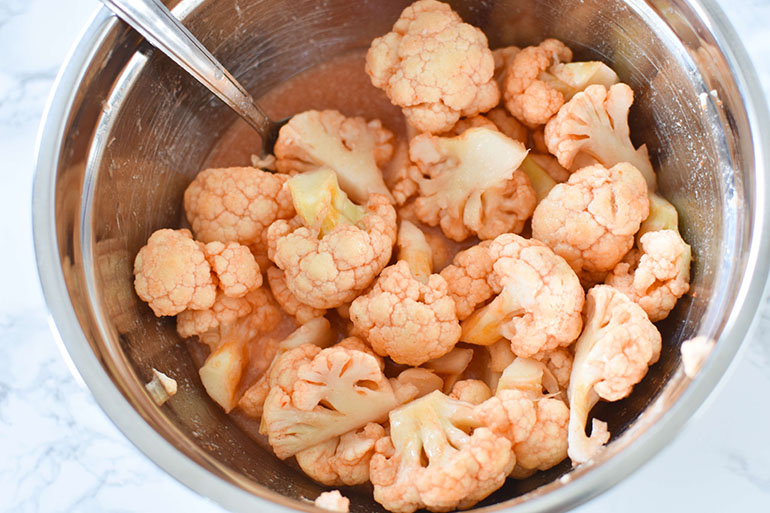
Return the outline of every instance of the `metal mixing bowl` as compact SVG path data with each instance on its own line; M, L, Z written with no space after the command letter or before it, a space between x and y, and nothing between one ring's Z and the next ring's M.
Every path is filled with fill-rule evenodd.
M235 120L231 111L104 9L96 14L60 74L41 135L33 207L37 258L45 295L63 344L102 408L128 437L155 462L191 488L235 511L313 510L305 498L314 499L323 488L246 436L205 394L187 348L177 337L172 320L155 318L132 290L132 264L135 254L155 229L180 224L182 191L199 170L216 140ZM614 438L595 460L572 470L568 462L524 481L512 481L479 505L480 510L559 511L584 501L622 479L667 444L711 392L738 350L760 298L768 266L768 186L765 163L770 139L766 107L750 64L734 33L711 0L541 0L474 0L450 2L465 20L484 29L492 46L535 43L545 36L559 37L576 51L576 58L599 58L612 65L637 93L631 117L635 143L646 142L658 171L661 190L680 209L682 233L694 250L692 289L660 327L665 342L660 360L627 400L598 406L594 412L608 423ZM375 0L194 0L175 3L175 12L256 98L298 72L346 52L368 46L372 38L387 32L407 2ZM696 380L684 376L678 350L680 342L699 333L718 342ZM178 379L181 391L162 407L157 407L144 389L154 367ZM381 511L366 490L349 490L353 511Z

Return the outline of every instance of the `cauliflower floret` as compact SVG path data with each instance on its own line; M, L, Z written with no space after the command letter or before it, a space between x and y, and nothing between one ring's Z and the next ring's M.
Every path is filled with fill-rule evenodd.
M516 458L516 467L514 477L525 477L535 471L549 469L567 458L569 411L567 405L560 399L550 396L544 383L547 370L541 362L524 358L517 358L505 369L495 396L481 404L475 410L476 417L495 433L507 437L512 443Z
M161 229L153 233L148 240L146 245L140 249L134 262L134 285L137 295L150 306L157 317L175 315L187 309L203 310L209 308L214 304L217 293L210 266L203 251L198 243L192 239L192 234L186 229L179 230Z
M348 513L349 511L350 500L346 497L342 496L338 490L334 490L321 493L314 502L314 505L318 508L341 513Z
M213 271L217 276L220 288L226 296L237 298L243 297L249 292L261 286L263 280L259 266L248 247L235 242L224 243L217 241L204 245L204 251Z
M378 194L372 194L364 209L353 204L339 188L333 171L325 168L295 176L289 183L296 208L305 226L294 229L291 222L277 221L268 229L268 252L278 268L284 271L287 287L300 302L319 309L334 308L353 300L372 282L389 261L396 236L396 212L386 198Z
M391 194L385 184L380 170L393 156L393 133L382 126L379 120L367 121L360 117L348 118L336 110L317 111L311 110L293 116L289 122L281 128L275 145L276 165L279 172L286 173L304 172L326 167L333 169L337 174L341 188L356 202L365 203L370 192L380 194L392 200Z
M318 445L299 452L295 455L300 468L313 479L327 486L351 486L366 483L369 479L369 464L374 451L375 443L386 435L386 431L380 424L370 423L360 429L349 432Z
M492 392L487 384L480 380L469 379L459 381L455 383L449 396L450 398L476 405L480 404L492 397Z
M589 413L598 400L617 401L629 395L634 387L646 374L649 366L657 362L661 348L661 336L642 308L616 289L606 285L597 285L588 291L585 312L585 328L575 347L575 354L568 391L570 411L569 434L569 456L575 464L584 462L592 458L609 439L606 423L597 419L593 419L591 435L586 437L586 425Z
M532 237L545 243L568 262L584 282L601 281L605 273L613 269L634 244L634 235L649 212L649 204L647 188L641 173L629 163L622 163L607 169L600 165L589 166L574 173L566 183L556 185L535 210L532 221Z
M431 370L423 368L408 368L403 371L395 378L390 379L393 388L399 403L400 404L405 404L415 399L423 396L435 390L442 390L444 383L442 379Z
M422 507L434 512L468 508L502 486L515 461L510 442L504 437L495 434L474 418L472 404L454 400L437 391L390 412L390 436L380 439L376 444L370 467L370 477L374 487L374 499L389 510L398 513L410 513Z
M269 442L277 456L282 459L351 431L364 427L368 423L381 421L398 403L390 383L383 374L380 364L374 356L361 351L336 346L321 350L315 346L303 345L284 354L274 365L270 373L270 390L264 404L261 431L267 434Z
M557 183L561 183L565 182L569 179L571 172L560 165L555 157L549 154L539 153L528 153L528 158L534 161L539 166ZM528 174L528 175L532 181L532 176Z
M447 4L433 0L419 0L405 9L389 33L373 40L366 57L366 71L375 86L384 90L393 104L401 107L408 122L420 131L438 133L449 130L461 116L471 116L487 111L498 104L500 96L499 89L494 79L494 59L482 30L465 23Z
M286 313L294 317L299 324L304 324L313 319L324 316L327 310L323 309L318 309L300 302L287 287L284 272L275 267L270 267L267 271L267 279L272 293L278 303Z
M529 133L526 127L513 117L503 107L498 107L488 112L485 117L494 124L497 129L505 135L526 145L529 138Z
M491 241L485 241L477 245L456 254L452 264L443 269L440 273L447 283L449 296L454 299L458 320L465 320L476 308L480 304L491 298L494 292L488 281L488 277L492 272L493 261L488 250Z
M576 275L565 261L544 244L533 239L526 239L514 234L504 234L495 239L489 247L489 253L494 263L490 283L499 294L491 303L475 312L462 323L463 333L460 340L479 345L492 345L502 337L510 340L513 352L518 356L526 357L572 343L579 336L582 324L581 313L584 302L584 292Z
M628 162L641 172L650 190L654 191L656 187L656 177L648 156L645 144L636 150L630 140L628 122L628 112L633 100L633 91L627 84L619 83L608 88L603 85L592 85L576 95L559 110L558 114L546 124L544 134L545 142L550 152L555 155L562 166L573 171L596 161L606 167L610 167L622 162Z
M431 226L440 225L445 235L452 240L461 241L474 233L483 238L490 238L511 230L521 230L534 209L536 201L534 192L525 174L517 169L527 153L524 145L505 136L498 131L484 128L473 128L456 137L448 138L421 134L410 141L410 157L420 171L420 176L415 177L420 189L420 195L415 201L415 213L419 220Z
M715 340L704 336L697 336L681 343L680 351L683 369L686 376L691 379L694 379L715 346Z
M556 380L559 389L566 390L568 386L573 363L573 356L568 348L558 348L550 351L546 351L536 354L532 358L544 363L546 367L552 374Z
M421 366L434 372L442 378L444 384L442 391L445 393L449 393L468 367L474 355L473 349L460 347L456 347L445 355L427 362Z
M564 102L563 94L539 78L541 74L556 64L571 61L573 52L557 39L546 39L540 45L527 47L516 53L506 71L502 90L506 106L513 116L528 126L533 127L544 124L557 112Z
M494 62L494 78L498 85L501 91L503 91L506 72L512 63L515 57L521 50L518 46L509 46L507 47L499 48L492 51Z
M251 318L249 322L255 325L259 331L266 332L271 331L280 323L282 314L269 292L263 288L259 288L247 293L243 298L235 298L227 296L221 292L217 292L215 302L210 308L203 310L185 310L177 315L177 332L183 338L187 338L197 335L209 335L212 331L216 332L214 339L218 340L218 328L232 324L247 316Z
M294 215L290 194L282 188L288 177L248 167L209 169L200 172L184 192L184 207L187 218L197 239L205 243L216 241L225 242L236 242L248 246L255 254L264 254L264 233L269 225L278 219L286 219Z
M690 246L685 243L677 231L671 230L646 232L640 239L641 251L631 251L615 268L606 280L606 284L615 287L641 306L653 323L667 317L679 298L689 290L689 275L691 256Z
M418 366L431 359L439 357L451 351L460 336L460 326L456 315L454 302L448 294L446 281L439 274L432 274L432 255L421 230L408 221L402 221L398 236L399 260L396 264L384 269L370 291L354 300L350 308L350 318L358 332L363 334L378 354L391 357L396 363Z

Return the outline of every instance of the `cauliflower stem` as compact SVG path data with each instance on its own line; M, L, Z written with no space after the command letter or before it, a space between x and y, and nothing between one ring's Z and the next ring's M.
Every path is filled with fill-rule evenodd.
M321 168L314 171L305 172L294 177L287 182L296 212L302 219L304 225L314 230L319 230L320 237L324 236L340 224L357 224L365 214L365 210L351 201L339 186L336 173L331 168Z

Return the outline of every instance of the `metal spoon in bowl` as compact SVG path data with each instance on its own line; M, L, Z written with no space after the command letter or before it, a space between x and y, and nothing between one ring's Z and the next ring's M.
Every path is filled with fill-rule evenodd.
M224 102L259 133L262 141L262 158L272 152L280 128L287 122L289 118L277 122L270 119L246 91L221 64L171 13L159 0L101 0L103 4L142 35L153 45L173 60Z

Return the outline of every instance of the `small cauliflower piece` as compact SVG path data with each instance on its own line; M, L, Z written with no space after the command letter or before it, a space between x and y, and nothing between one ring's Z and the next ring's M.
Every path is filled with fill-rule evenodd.
M529 138L529 133L526 127L508 113L504 107L498 107L488 112L485 117L494 124L497 129L505 135L526 145Z
M640 240L641 250L632 250L613 270L608 276L605 283L618 289L642 307L652 322L656 322L666 318L676 304L677 300L689 290L689 276L691 257L691 248L683 240L676 230L662 230L645 233Z
M460 326L456 316L454 300L448 295L447 282L439 274L432 274L432 254L422 231L408 221L402 221L398 236L399 262L384 269L370 291L354 300L350 308L350 317L356 329L365 336L377 354L388 356L397 363L417 366L431 359L439 357L451 351L460 336Z
M540 203L535 210L532 221L532 236L552 248L554 252L564 258L581 278L585 282L601 281L606 273L614 268L634 244L634 235L649 212L649 204L647 188L642 174L629 163L620 163L608 169L600 165L589 166L574 173L566 183L556 185Z
M410 157L420 171L420 176L415 176L420 192L415 202L415 213L419 220L430 226L439 226L448 238L460 241L475 233L482 238L491 238L508 231L520 231L535 208L535 195L527 177L517 169L528 152L524 145L507 137L498 131L485 128L473 128L456 137L450 138L422 134L410 140Z
M238 403L237 391L245 367L248 362L245 343L241 340L232 340L223 344L207 358L204 364L199 370L201 381L209 396L214 399L228 414Z
M449 393L468 367L474 355L473 349L460 347L455 347L452 351L438 358L426 362L422 367L434 372L442 378L444 383L443 392Z
M567 458L568 440L569 409L563 401L550 395L544 382L547 371L544 364L531 359L517 358L504 372L495 396L476 407L475 412L478 419L495 433L504 436L511 441L516 457L516 467L513 474L515 478L525 477L538 470L547 470Z
M690 379L694 379L700 369L715 346L715 340L704 336L697 336L682 342L680 349L682 363L685 375Z
M508 440L485 427L475 418L472 404L452 399L437 391L390 412L390 436L380 439L376 444L370 467L370 477L374 487L374 499L388 510L398 513L410 513L422 508L432 511L445 511L468 508L501 487L516 462Z
M145 388L153 400L158 406L162 406L166 401L177 393L178 388L177 381L164 373L154 368L153 367L152 372L153 377L149 382L145 384Z
M564 97L562 93L541 79L541 74L553 66L561 62L569 62L572 58L572 51L557 39L546 39L540 45L527 47L516 53L506 70L502 91L506 107L512 115L526 125L532 127L545 124L552 116L556 114L564 103Z
M489 282L498 294L492 302L475 312L462 323L463 332L460 341L486 346L496 343L502 336L510 341L513 352L518 356L529 357L538 353L569 345L579 336L582 325L581 314L584 302L584 292L576 275L566 262L543 243L533 239L526 239L514 234L503 234L490 243L489 252L494 263Z
M492 392L487 384L480 380L468 379L466 380L461 380L455 383L449 396L450 398L476 405L480 404L492 397Z
M506 72L512 63L515 57L521 50L521 48L514 46L509 46L507 47L499 48L492 51L494 62L495 71L494 72L494 77L501 91L504 91L504 83Z
M586 424L590 410L599 400L616 401L628 396L634 387L646 374L649 366L657 362L661 348L661 336L642 308L617 289L606 285L597 285L588 291L585 310L585 328L575 347L575 354L568 391L570 411L569 432L569 455L574 464L585 462L592 458L610 438L606 423L597 419L593 419L591 435L586 437Z
M294 215L290 194L282 187L289 177L247 167L207 169L199 173L184 192L184 207L187 219L197 240L206 243L215 241L226 242L235 242L248 246L256 254L264 254L264 233L269 225L278 219L287 219Z
M477 28L465 23L447 4L433 0L420 0L405 8L389 33L373 40L366 56L366 71L375 87L383 89L393 104L401 107L408 122L422 132L440 133L449 130L461 116L468 117L487 111L498 104L500 96L499 89L494 79L494 59L485 35Z
M225 295L234 298L239 298L262 285L262 276L259 266L249 248L236 242L223 243L216 241L204 245L203 249L214 273L218 279L218 285Z
M184 229L180 230L162 229L153 233L148 240L146 245L139 250L134 262L134 286L138 296L150 306L156 316L170 316L175 315L187 309L202 310L212 307L216 298L216 286L212 276L211 269L204 253L198 243L194 241L189 230Z
M534 359L544 363L556 380L560 390L567 390L573 363L573 355L568 348L558 348L554 350L541 352L533 356Z
M369 481L369 466L377 440L386 436L386 431L380 424L370 423L360 429L349 432L318 445L297 453L295 456L300 467L311 478L327 486L352 486L362 484Z
M384 196L372 193L365 207L360 207L351 202L339 188L333 171L324 168L295 176L289 183L296 209L304 226L297 227L297 222L277 221L268 230L268 251L272 260L285 274L286 285L298 301L318 309L334 308L351 301L367 288L389 261L396 236L396 212Z
M286 353L274 364L270 374L270 390L264 404L261 431L267 434L269 442L278 458L284 459L299 452L365 426L369 423L383 420L398 403L390 383L382 372L380 364L374 356L361 351L337 346L322 350L314 346L303 345Z
M596 162L608 168L622 162L630 163L642 174L651 192L656 190L656 177L648 156L646 146L635 149L630 139L628 121L628 112L633 100L633 92L627 84L619 83L608 88L603 85L592 85L577 94L559 110L558 114L545 125L544 139L550 153L556 156L562 166L573 171L591 163Z
M278 303L285 312L295 318L298 324L302 325L313 319L325 316L326 309L318 309L300 302L287 287L284 272L276 267L270 267L267 271L267 278L272 293Z
M348 513L349 511L350 500L342 495L337 489L332 491L323 492L314 500L314 505L318 508L339 513Z
M310 171L325 167L333 169L337 174L341 188L356 202L365 203L370 192L380 194L392 201L392 197L384 182L381 169L394 156L393 133L382 126L379 120L368 121L360 117L349 118L334 110L317 111L312 109L293 116L288 123L281 128L275 145L276 165L279 172L292 174Z
M413 400L436 390L442 390L444 383L442 379L431 370L423 368L408 368L403 371L395 378L390 378L391 384L398 399L399 404L405 404Z
M493 262L488 250L491 241L485 241L456 254L451 265L443 269L440 273L447 283L449 295L454 299L458 319L462 321L472 313L478 305L489 299L495 293L487 280L493 269Z

